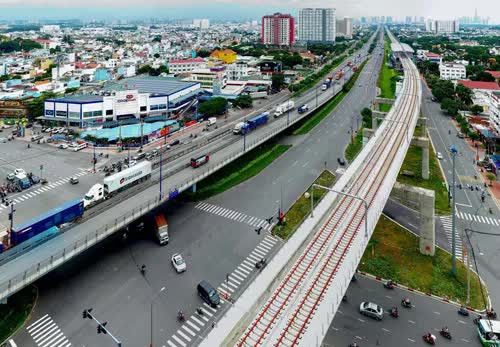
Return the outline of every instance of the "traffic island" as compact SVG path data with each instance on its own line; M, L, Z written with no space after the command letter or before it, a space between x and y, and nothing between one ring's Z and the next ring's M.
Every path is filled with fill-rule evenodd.
M373 234L364 253L358 268L359 271L368 273L381 278L390 279L396 282L424 293L446 298L452 301L466 305L479 310L484 310L489 301L487 289L483 283L481 291L479 278L475 272L470 271L470 304L467 303L467 267L461 262L457 261L457 275L453 275L451 271L451 255L438 247L434 256L422 255L419 251L419 237L404 228L387 217L382 215L378 222Z
M23 325L30 315L35 304L37 296L37 290L35 286L28 286L10 297L8 299L6 304L0 304L0 347L4 344L10 336L14 335L19 328L23 326Z
M272 230L272 234L279 237L284 240L286 240L291 237L304 220L311 212L311 200L309 195L310 187L302 194L299 197L284 215L283 222L274 226ZM333 173L328 170L324 170L313 183L319 185L327 187L332 187L335 182L335 177ZM327 192L327 190L317 187L314 190L313 202L314 207L319 203Z

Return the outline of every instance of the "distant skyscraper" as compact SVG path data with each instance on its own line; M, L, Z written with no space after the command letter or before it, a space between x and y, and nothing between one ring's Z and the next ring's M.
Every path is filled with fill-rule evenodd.
M209 19L193 19L193 26L196 28L204 29L208 29L210 25L210 23Z
M412 20L411 16L406 16L405 24L406 23L407 24L411 24Z
M299 21L298 40L305 42L311 42L334 43L336 34L335 32L336 28L335 19L335 8L306 8L299 10Z
M276 13L272 15L267 15L262 18L261 42L267 45L288 46L292 45L295 41L295 28L294 19L291 15L287 14Z
M352 18L348 17L344 17L344 19L340 20L341 19L336 19L336 35L339 36L343 36L347 38L352 38L353 32L353 23Z
M457 20L436 20L428 19L426 23L426 31L427 31L435 33L451 33L458 32L459 30L459 21Z
M366 24L366 17L361 17L361 24Z

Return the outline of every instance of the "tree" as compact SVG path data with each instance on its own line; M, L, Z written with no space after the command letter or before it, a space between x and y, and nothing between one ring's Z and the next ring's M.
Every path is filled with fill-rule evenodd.
M455 90L452 82L450 81L449 81L438 80L433 83L432 88L432 93L436 98L438 101L442 101L443 99L448 98L455 95Z
M371 127L372 121L372 111L370 108L366 107L364 108L363 108L361 112L363 123L367 126Z
M495 80L494 76L485 71L481 71L471 76L470 77L471 80L477 81L494 82Z
M154 56L156 58L160 58L160 54L159 53L155 53Z
M162 38L160 35L155 36L152 40L152 42L161 42Z
M459 109L458 104L454 99L446 98L444 100L443 98L441 105L441 109L447 113L448 115L453 116L457 113Z
M272 87L274 90L278 90L278 91L282 89L284 85L284 75L280 73L278 74L273 74L271 79L272 81Z
M497 179L496 178L495 174L491 173L487 173L486 178L487 176L487 178L490 182L490 186L494 185L493 184L493 181Z
M253 104L253 101L250 95L244 94L246 95L240 95L233 101L233 105L236 107L245 108L251 108Z
M473 93L471 89L460 84L457 84L455 91L457 96L461 102L462 102L466 105L471 105L472 103L472 99Z
M472 114L477 115L482 112L483 112L483 107L479 105L473 105L470 109L470 112L471 110Z
M211 52L207 50L200 49L197 53L197 57L198 56L202 58L205 58L210 56Z
M28 118L32 121L37 118L43 116L44 116L44 101L47 99L53 98L57 96L57 94L52 92L43 92L42 95L34 99L27 104L28 114Z
M199 106L199 112L202 114L206 117L210 117L223 114L226 112L228 102L225 98L219 97L215 97L203 103Z

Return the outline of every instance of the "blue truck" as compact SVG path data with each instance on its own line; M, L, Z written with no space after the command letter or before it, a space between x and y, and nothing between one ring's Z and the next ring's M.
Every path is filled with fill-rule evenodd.
M26 222L16 226L11 230L10 241L11 246L17 245L37 235L50 229L55 226L59 226L65 223L71 222L82 216L84 212L83 201L82 199L77 199L65 203L34 218Z
M31 185L31 183L28 177L23 173L20 173L16 175L14 181L22 190L29 188Z
M259 126L268 122L269 116L269 112L265 112L261 114L251 118L245 122L246 123L242 126L241 131L242 134L246 134L255 129Z

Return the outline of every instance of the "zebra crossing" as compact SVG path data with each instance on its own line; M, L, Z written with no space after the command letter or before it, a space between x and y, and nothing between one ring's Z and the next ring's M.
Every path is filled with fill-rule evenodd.
M441 223L443 226L446 236L450 245L450 250L452 247L452 220L451 216L440 216L439 219ZM466 259L462 259L463 252L462 251L462 240L460 236L459 229L460 228L456 228L455 231L455 236L456 254L457 258L465 262Z
M60 179L57 181L43 185L39 185L37 190L30 190L29 192L25 192L23 195L15 196L17 197L10 199L14 204L18 204L22 202L36 197L37 195L42 194L50 190L60 186L68 183L71 177L81 177L89 173L88 171L82 171L72 176ZM0 211L4 209L10 209L10 204L8 207L4 204L0 204Z
M37 346L42 347L68 347L72 345L57 325L48 314L46 314L30 325L26 329L35 342Z
M270 235L266 235L250 254L237 266L217 288L221 299L220 304L216 309L204 302L201 308L202 314L196 312L190 316L186 316L184 323L167 341L168 347L184 347L196 344L202 337L201 335L207 328L215 326L215 316L220 308L228 301L232 301L234 294L242 284L246 281L248 276L255 272L255 263L267 255L273 248L278 240Z
M194 207L206 212L215 214L228 219L234 220L234 221L247 224L253 227L260 227L267 231L271 231L275 223L270 224L264 219L257 217L250 216L241 212L240 212L223 207L205 202L200 202Z
M456 216L461 219L468 221L470 221L482 223L491 225L499 227L500 225L500 219L498 219L490 217L485 216L475 215L468 213L464 212L456 211Z

